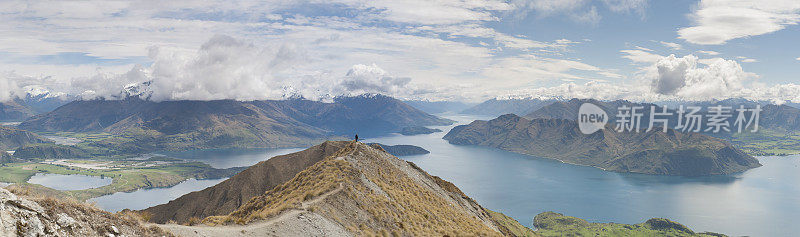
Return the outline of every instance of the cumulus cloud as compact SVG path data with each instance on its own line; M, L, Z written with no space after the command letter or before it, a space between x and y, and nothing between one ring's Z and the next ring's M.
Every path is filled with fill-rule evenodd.
M306 74L299 74L294 70L308 63L307 52L295 45L285 44L273 48L256 46L251 43L223 35L217 35L208 40L195 52L187 52L168 48L152 47L149 54L153 61L149 67L137 66L124 74L100 73L91 77L80 77L70 80L71 92L86 99L101 97L109 99L123 98L129 95L140 95L154 101L173 100L213 100L226 99L249 100L282 99L298 96L315 100L325 100L342 95L349 96L367 93L378 93L394 96L405 97L413 95L418 89L411 87L411 78L394 76L375 64L368 65L360 64L353 65L344 75L336 75L329 72L308 73L302 70Z
M712 45L719 45L733 39L767 34L784 29L789 25L796 25L800 20L800 2L793 0L741 0L735 1L713 0L702 0L694 11L689 15L694 26L678 30L679 38L695 44Z
M16 82L11 81L4 77L0 77L0 101L7 101L13 97L17 92L18 90L18 86L14 83Z
M50 92L50 89L42 86L44 84L56 85L59 84L50 77L36 77L20 75L13 72L6 72L4 73L0 73L0 102L3 102L17 98L23 98L27 95L38 95Z
M744 83L749 80L757 77L756 74L745 72L742 68L736 61L717 58L707 60L700 64L697 57L693 55L688 55L680 58L670 55L659 60L655 65L657 72L652 82L654 91L660 94L670 95L674 95L680 98L696 100L706 100L716 98L724 98L739 94L740 90L744 88Z
M390 75L384 70L374 64L370 65L357 64L352 67L338 84L344 89L341 93L347 93L351 95L355 95L367 93L375 93L395 95L408 93L410 88L407 87L412 78L404 77L395 77Z

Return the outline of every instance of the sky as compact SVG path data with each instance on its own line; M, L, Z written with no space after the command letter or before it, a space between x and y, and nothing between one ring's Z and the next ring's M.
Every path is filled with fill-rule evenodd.
M381 93L403 99L479 102L491 98L570 98L625 99L634 101L707 100L738 97L777 102L800 101L800 26L800 0L686 0L664 1L630 0L509 0L372 0L294 1L270 1L0 1L0 101L48 92L52 95L72 95L87 99L124 97L125 93L142 93L152 100L211 100L222 99L255 100L301 97L316 100L367 93Z

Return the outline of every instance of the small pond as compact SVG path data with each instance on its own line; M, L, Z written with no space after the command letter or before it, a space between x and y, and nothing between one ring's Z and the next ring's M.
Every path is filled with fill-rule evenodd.
M112 178L102 178L97 176L77 175L65 175L57 174L37 173L28 180L28 183L38 184L58 190L82 190L100 187L108 185L112 183Z

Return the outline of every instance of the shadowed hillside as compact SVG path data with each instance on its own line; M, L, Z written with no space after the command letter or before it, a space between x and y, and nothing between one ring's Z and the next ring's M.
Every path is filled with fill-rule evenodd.
M52 141L40 136L30 132L9 127L4 126L0 126L0 151L13 150L21 146L32 144L48 143L52 143Z

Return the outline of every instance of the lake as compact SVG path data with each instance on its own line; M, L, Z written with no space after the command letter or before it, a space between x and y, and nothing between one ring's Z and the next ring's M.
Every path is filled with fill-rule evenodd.
M175 186L167 188L163 188L141 189L130 193L120 192L87 200L87 202L96 203L101 209L112 212L117 212L124 209L139 210L166 203L181 196L191 192L200 190L217 184L227 179L225 178L221 179L214 179L202 180L190 179L182 182Z
M776 157L757 157L764 166L743 173L725 176L693 177L660 176L606 172L599 169L565 164L558 161L522 155L491 148L451 145L441 138L452 126L441 126L444 132L412 136L392 135L384 137L365 139L365 142L377 142L389 145L406 144L421 146L432 153L424 155L401 157L415 163L429 173L450 181L483 206L507 214L527 226L532 226L532 219L537 214L546 211L553 211L598 222L641 223L652 217L664 217L684 224L696 231L713 231L735 236L741 235L762 236L783 236L800 232L800 226L793 223L800 215L800 156ZM106 210L117 211L125 208L140 209L166 202L188 192L200 190L223 180L214 180L207 182L190 180L172 188L143 190L128 194L120 193L93 199ZM301 149L279 149L270 151L248 150L211 150L187 152L169 155L187 159L199 160L220 168L254 164L271 156L293 152ZM462 124L473 120L491 118L457 115L443 115Z
M41 185L58 190L80 190L101 187L112 183L112 178L101 178L97 176L77 175L65 175L57 174L37 173L26 182Z
M633 224L643 222L652 217L664 217L681 223L699 232L706 231L718 232L734 236L744 235L757 236L784 236L800 232L800 225L795 224L800 214L800 156L774 157L757 157L764 166L742 173L728 176L684 177L613 173L594 168L565 164L555 160L532 157L491 148L451 145L441 138L452 126L440 127L445 132L412 136L391 136L366 140L369 142L380 142L388 145L401 144L417 145L429 150L430 154L402 158L413 162L431 174L439 176L453 183L484 207L507 214L527 226L532 226L532 219L536 214L547 211L553 211L597 222L611 222ZM474 117L464 116L444 116L462 123L472 121Z
M101 208L107 211L116 212L125 209L138 210L157 205L166 203L185 194L218 184L228 178L222 179L201 180L189 179L175 186L167 188L142 189L132 192L126 193L120 192L87 200L95 203ZM182 159L203 162L220 169L235 167L250 166L275 156L287 154L302 150L305 148L283 148L281 149L214 149L198 150L179 152L166 152L159 154ZM141 158L146 159L154 155L148 155Z
M203 162L208 164L215 168L221 169L235 167L248 167L275 156L282 155L304 150L306 148L283 148L279 149L215 149L197 150L178 152L166 152L161 154L168 156L187 160Z

